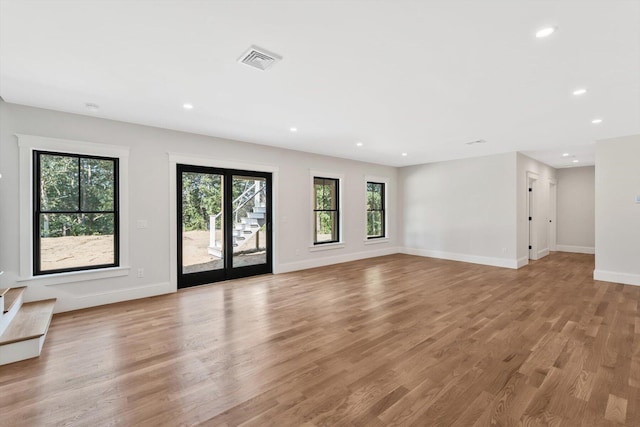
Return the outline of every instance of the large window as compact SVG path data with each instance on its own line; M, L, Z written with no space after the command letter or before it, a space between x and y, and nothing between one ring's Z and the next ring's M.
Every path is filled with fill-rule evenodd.
M118 159L113 158L41 151L34 151L33 225L34 275L38 275L119 266Z
M367 182L366 186L367 192L366 196L367 204L367 238L370 239L381 238L385 237L385 184L378 182Z
M314 244L334 243L339 241L339 180L331 178L314 177Z

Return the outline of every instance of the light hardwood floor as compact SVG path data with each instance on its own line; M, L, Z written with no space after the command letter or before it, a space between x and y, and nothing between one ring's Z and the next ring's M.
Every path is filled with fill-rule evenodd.
M69 425L252 425L256 426L323 425L358 425L483 426L487 425L640 426L640 318L638 314L639 287L592 281L593 255L555 253L518 271L403 255L394 255L287 274L257 277L181 291L176 294L55 315L41 358L0 367L0 424L8 426Z

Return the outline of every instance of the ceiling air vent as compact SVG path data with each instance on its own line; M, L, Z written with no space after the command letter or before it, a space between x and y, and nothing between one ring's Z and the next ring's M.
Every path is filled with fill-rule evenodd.
M247 65L260 70L264 71L270 68L274 64L283 58L280 56L255 46L251 46L238 60L240 62Z

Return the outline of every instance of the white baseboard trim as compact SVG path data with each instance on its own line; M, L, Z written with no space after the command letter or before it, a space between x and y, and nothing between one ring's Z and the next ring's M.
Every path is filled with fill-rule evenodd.
M570 245L559 245L559 243L556 247L556 250L562 252L580 253L589 254L595 254L595 248L593 247L576 246Z
M517 260L517 267L518 269L525 266L529 264L529 258L526 256L518 259Z
M414 248L403 248L402 253L413 255L464 262L498 267L515 269L519 268L519 260L514 259L502 258L488 257L476 255L463 254L429 250Z
M537 259L539 259L549 255L549 250L548 248L544 248L546 249L539 250L537 255Z
M401 252L400 248L396 247L388 247L379 249L340 255L310 259L302 261L279 264L274 266L274 274L279 274L319 267L370 258L395 254Z
M58 313L109 304L160 295L175 292L171 287L170 281L136 287L119 289L104 292L80 295L74 295L69 292L58 293L54 287L52 292L47 292L46 298L57 298L55 306L54 313ZM37 295L37 291L30 295L31 300L44 299Z
M604 281L624 284L631 285L640 286L640 274L633 274L617 272L605 271L596 269L593 273L594 280Z

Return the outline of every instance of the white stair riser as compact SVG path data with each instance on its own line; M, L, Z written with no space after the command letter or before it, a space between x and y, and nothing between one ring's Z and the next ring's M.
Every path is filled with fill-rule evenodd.
M12 308L6 313L0 317L0 336L2 335L8 326L20 309L22 305L23 301L23 295L20 295L15 301Z
M0 319L2 318L4 311L4 296L0 296Z
M13 343L4 345L0 347L0 365L4 365L32 358L39 357L46 337L46 334L43 336Z
M253 206L253 212L249 212L234 225L232 232L232 239L233 247L240 248L246 244L256 233L260 231L261 227L265 222L266 218L266 206L263 204ZM222 243L218 240L214 240L214 236L211 236L210 246L208 248L208 254L221 258L222 256Z

